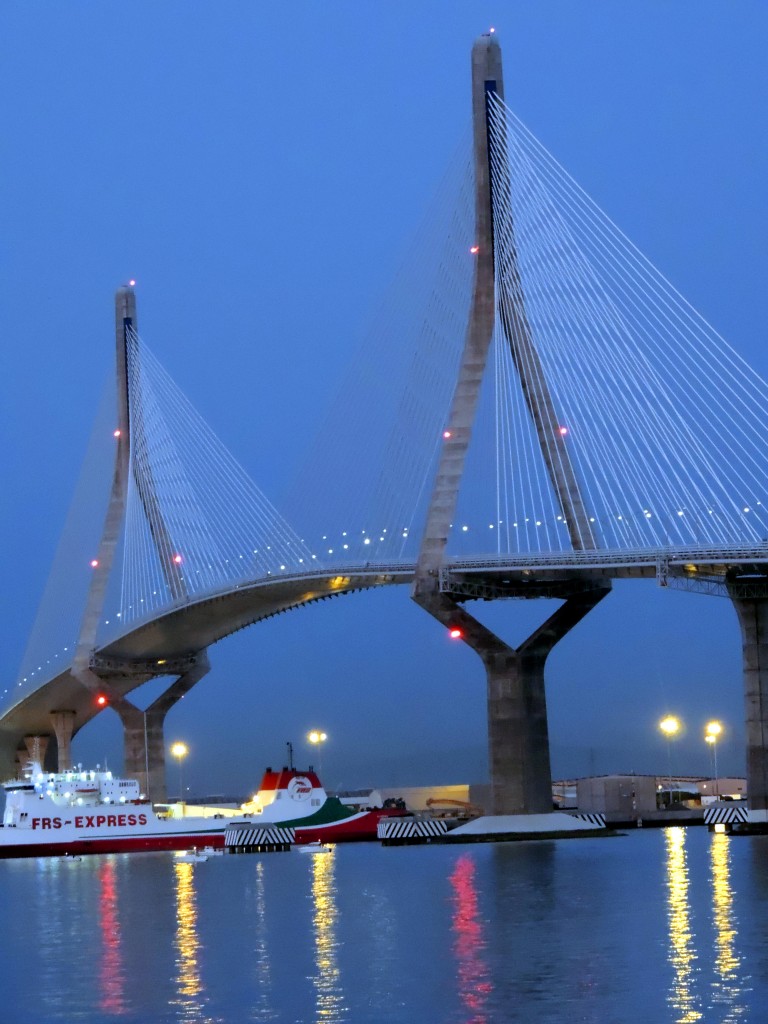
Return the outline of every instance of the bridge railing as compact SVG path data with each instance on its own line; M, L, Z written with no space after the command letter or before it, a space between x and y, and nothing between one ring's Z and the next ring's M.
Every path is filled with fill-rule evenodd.
M544 570L575 568L579 569L642 566L664 563L676 565L692 564L697 566L706 565L768 563L768 541L758 545L668 547L628 549L606 549L566 552L557 551L511 556L507 554L450 560L446 562L446 569L498 571L534 569Z

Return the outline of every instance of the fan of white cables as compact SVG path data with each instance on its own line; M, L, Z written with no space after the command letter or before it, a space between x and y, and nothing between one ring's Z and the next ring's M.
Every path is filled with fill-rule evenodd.
M327 565L382 564L416 559L434 468L459 363L468 318L474 260L470 251L475 233L469 138L465 136L436 187L430 203L367 330L360 332L346 372L321 423L285 507L310 546Z
M546 410L535 408L537 389L522 389L521 380L540 369L526 364L516 343L504 333L505 308L513 305L527 323L556 416L554 427L566 449L597 544L605 548L746 544L768 538L768 386L662 276L549 154L496 94L489 95L497 301L499 307L493 340L493 374L488 375L452 538L452 552L481 551L508 553L571 549L565 510L556 496L542 451L551 446L533 430L532 417L547 421Z
M206 424L141 339L132 331L128 338L128 375L131 456L122 561L120 608L115 617L125 624L148 616L179 600L225 589L235 584L317 567L316 559Z

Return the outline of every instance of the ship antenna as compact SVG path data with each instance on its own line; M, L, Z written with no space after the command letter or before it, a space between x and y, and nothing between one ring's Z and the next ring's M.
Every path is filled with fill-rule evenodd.
M293 746L291 742L287 741L288 754L289 770L293 771L294 767L293 760Z

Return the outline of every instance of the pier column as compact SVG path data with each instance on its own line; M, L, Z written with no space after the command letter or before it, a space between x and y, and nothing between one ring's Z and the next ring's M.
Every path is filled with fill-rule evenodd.
M743 598L734 596L732 587L731 599L737 613L742 635L743 668L746 728L746 764L748 805L751 811L768 812L768 598Z
M153 802L164 802L166 797L164 747L164 715L160 716L151 713L149 709L143 711L124 698L112 701L111 705L120 717L124 732L124 774L138 781L142 793Z
M551 771L544 676L545 655L524 656L508 647L503 652L479 652L485 665L487 677L487 705L489 761L493 814L545 813L552 810Z
M126 775L139 781L141 791L154 803L166 802L167 794L165 771L165 747L164 726L165 718L170 708L208 673L210 666L206 653L202 651L195 659L195 663L143 711L125 698L110 700L111 705L120 716L124 731L124 770Z
M546 659L553 648L611 589L599 587L572 595L518 648L509 646L446 594L433 595L432 600L425 600L423 594L418 602L447 628L460 628L464 642L480 656L486 668L489 757L493 815L546 813L553 810L544 670Z
M75 712L70 710L51 711L50 717L57 741L58 771L64 771L72 767L71 750L71 741L74 729Z
M29 735L24 737L24 742L29 756L29 760L37 762L43 767L45 763L45 757L50 738L49 736L41 735Z

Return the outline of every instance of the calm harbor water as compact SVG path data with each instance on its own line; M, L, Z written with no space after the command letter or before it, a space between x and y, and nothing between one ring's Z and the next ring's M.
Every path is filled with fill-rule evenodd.
M0 1021L50 1022L297 1022L430 1022L472 1024L513 1021L609 1024L768 1021L768 838L730 838L697 829L669 828L612 839L447 847L380 848L377 844L342 846L326 857L284 854L217 857L200 864L177 863L171 854L102 856L74 862L52 859L0 861L0 913L3 924Z

